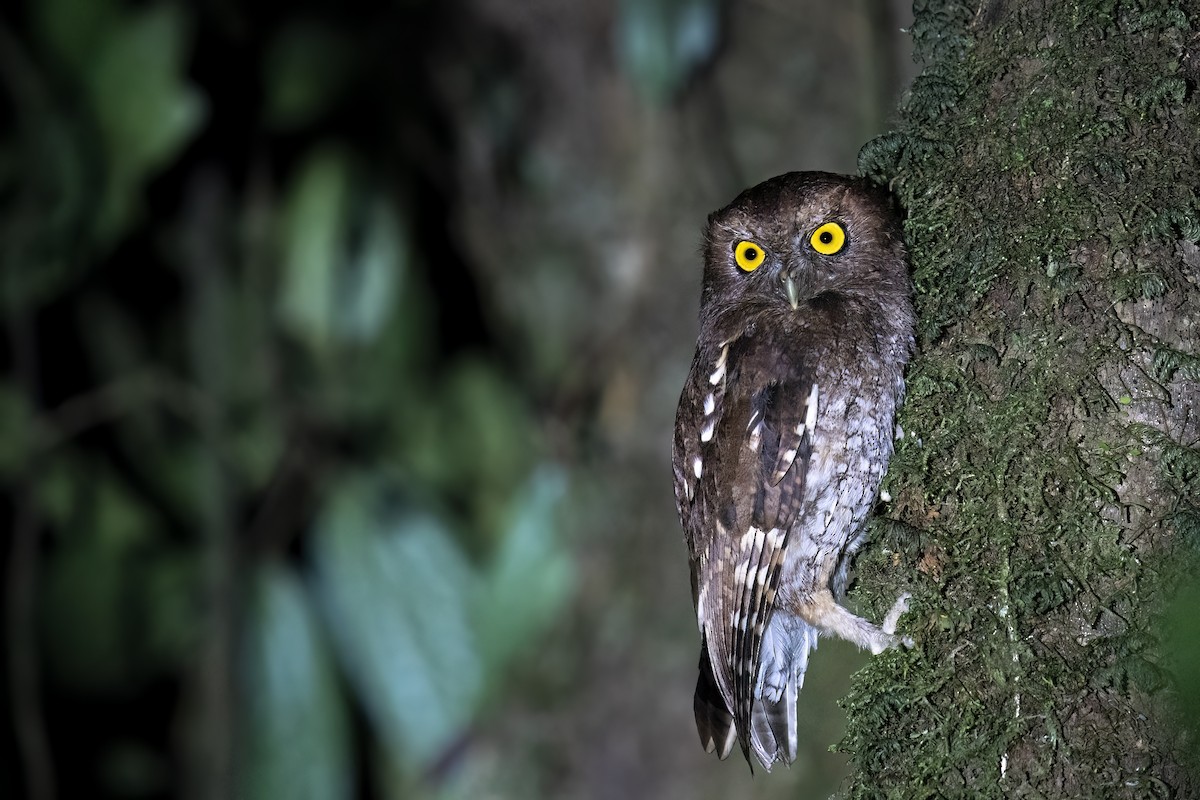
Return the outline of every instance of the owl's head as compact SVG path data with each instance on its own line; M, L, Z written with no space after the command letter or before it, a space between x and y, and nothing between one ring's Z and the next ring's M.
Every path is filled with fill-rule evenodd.
M849 304L886 313L893 302L907 308L911 290L899 216L890 193L864 179L819 172L792 172L772 178L741 193L731 204L709 216L705 237L705 268L701 314L710 319L724 317L727 312L789 316Z

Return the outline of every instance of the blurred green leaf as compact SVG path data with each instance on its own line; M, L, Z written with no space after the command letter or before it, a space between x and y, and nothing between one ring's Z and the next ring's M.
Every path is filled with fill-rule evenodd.
M101 782L109 795L129 799L148 797L160 797L169 793L171 782L171 768L165 753L155 750L144 743L128 740L120 740L108 743L103 752L99 769Z
M244 756L239 774L241 794L245 798L333 799L353 796L353 767L344 701L340 694L332 657L303 584L284 566L270 562L262 564L252 577L247 621L244 633L241 670Z
M187 21L178 5L158 4L127 15L123 21L112 26L83 74L107 155L109 170L105 199L98 210L97 230L102 240L111 241L130 220L143 181L167 163L198 129L206 114L206 102L184 77L190 40Z
M364 227L361 244L350 254L344 269L339 272L337 290L337 330L342 338L349 341L370 342L376 338L387 322L394 305L400 282L409 269L408 240L399 223L395 208L377 196L364 211L362 223Z
M319 355L327 355L335 342L368 343L378 337L390 318L409 259L409 245L395 208L366 184L342 151L327 147L311 155L290 188L283 216L282 232L285 269L279 311L285 325Z
M85 74L100 44L119 20L119 13L112 0L41 0L31 5L35 27L40 38L56 56L80 75Z
M479 597L478 614L481 648L489 665L489 674L500 675L502 667L517 653L525 650L562 611L573 581L573 564L563 543L563 532L558 513L565 493L565 476L557 469L546 467L535 473L524 488L513 497L508 520L499 543L499 548L484 577L484 588Z
M108 465L72 455L70 450L49 461L37 486L40 510L59 532L54 549L47 554L46 575L41 587L40 612L47 661L55 676L76 690L99 692L126 690L142 680L178 669L195 649L202 612L197 602L201 580L199 551L171 544L152 509L108 472Z
M329 621L337 653L361 703L393 758L411 769L430 765L465 729L480 698L482 667L468 613L479 581L443 525L435 519L389 509L379 489L355 482L337 494L318 524L315 538L318 592Z
M151 358L155 342L148 341L134 316L111 296L97 295L81 298L76 310L81 326L90 333L81 343L85 348L90 364L94 367L96 374L113 377L131 374L142 368Z
M617 50L621 64L638 91L649 100L659 103L668 101L685 83L694 71L712 56L718 43L718 4L713 0L621 0L616 26Z
M248 491L262 490L269 484L284 452L286 435L282 427L284 422L272 407L263 403L252 405L248 403L248 408L238 416L229 433L229 453L236 464L238 477L243 487Z
M79 690L104 691L122 687L139 674L136 621L131 618L132 600L139 578L131 555L150 539L152 527L140 504L113 480L103 477L95 465L80 461L58 479L70 500L69 531L47 564L41 607L47 659L54 673L67 684Z
M132 587L139 612L136 621L139 631L139 648L148 669L178 669L195 651L200 642L203 610L198 599L203 596L202 552L191 548L177 547L169 549L157 549L152 556L139 558L136 562L136 583Z
M35 497L40 512L47 523L61 529L67 528L76 517L79 504L77 497L77 488L81 473L87 469L68 454L61 454L57 457L49 460L40 471L35 489Z
M34 413L28 397L17 386L6 380L0 380L0 476L12 476L22 471L28 463L34 441Z
M352 43L341 33L330 29L327 25L307 20L298 20L289 23L271 42L265 61L264 81L267 123L281 129L295 129L309 124L334 103L356 66L356 51Z
M53 674L65 684L75 689L96 692L119 689L127 683L130 667L122 632L124 628L122 616L126 578L123 548L95 537L83 537L67 544L47 566L41 604L46 658Z
M84 136L78 126L77 91L68 101L55 103L35 77L33 66L17 67L11 64L5 92L5 103L11 123L0 135L0 196L4 196L5 217L0 222L0 240L3 244L2 258L7 274L0 296L5 314L29 313L61 294L64 288L86 271L88 264L76 256L86 239L79 234L89 229L95 212L95 165L88 160ZM20 62L25 54L17 48L6 57ZM87 139L92 139L94 129L88 127Z
M405 452L416 472L426 481L451 493L462 491L474 514L474 522L480 531L499 531L510 496L536 461L539 451L537 432L516 385L489 363L479 359L468 358L457 361L435 395L436 402L425 402L415 413L423 417L403 432L412 438Z
M279 310L284 325L319 352L329 345L333 326L334 297L333 292L349 177L349 167L344 153L333 149L322 149L311 155L300 169L288 192L283 221L284 270Z
M500 374L492 364L481 360L467 359L458 363L448 379L443 400L447 412L445 432L454 449L448 454L457 468L473 471L477 486L512 486L526 474L535 454L535 434L517 387L512 380Z

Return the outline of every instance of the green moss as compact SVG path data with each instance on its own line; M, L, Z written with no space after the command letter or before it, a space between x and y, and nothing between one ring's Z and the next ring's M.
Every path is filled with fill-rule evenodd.
M1158 462L1162 475L1180 497L1191 498L1200 497L1200 448L1181 445L1164 432L1145 424L1135 424L1130 427L1130 432L1158 454Z
M1172 523L1177 532L1182 543L1195 553L1200 553L1200 506L1185 504L1173 514Z
M1112 394L1099 377L1125 368L1131 356L1115 344L1141 336L1112 313L1115 302L1154 299L1185 291L1171 262L1177 240L1194 241L1200 226L1191 162L1200 129L1200 110L1181 68L1183 47L1194 35L1181 3L1151 0L1078 3L965 2L915 2L914 44L927 67L903 103L900 129L863 147L859 171L893 187L908 211L906 230L918 297L920 354L910 368L903 430L888 480L896 525L877 525L878 544L857 565L866 601L880 605L899 584L915 586L913 608L904 619L918 646L878 658L860 674L846 703L850 722L842 746L857 758L851 797L1020 796L1154 797L1196 788L1178 770L1179 746L1141 712L1167 685L1157 661L1155 618L1178 566L1165 561L1175 530L1194 529L1195 512L1182 498L1197 496L1198 454L1155 429L1128 424L1128 409L1147 400L1142 392ZM1121 490L1135 472L1155 463L1171 526L1159 510L1122 509ZM1195 375L1196 357L1163 345L1153 359L1157 379Z
M1200 357L1182 352L1168 347L1161 347L1155 352L1153 366L1155 376L1161 381L1170 381L1178 373L1188 380L1195 381L1200 380Z

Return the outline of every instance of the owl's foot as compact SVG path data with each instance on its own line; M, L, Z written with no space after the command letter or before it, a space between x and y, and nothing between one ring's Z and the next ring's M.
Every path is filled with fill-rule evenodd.
M899 637L894 633L899 617L906 611L909 598L908 594L901 595L887 615L882 626L878 626L863 618L857 616L837 603L830 591L816 593L808 601L796 604L795 613L823 634L835 636L852 643L877 655L889 648L899 646L910 647L914 644L909 637Z
M884 633L894 636L899 619L909 608L910 593L904 592L898 598L884 619L881 628ZM897 642L907 648L913 647L913 640L909 637L899 637Z

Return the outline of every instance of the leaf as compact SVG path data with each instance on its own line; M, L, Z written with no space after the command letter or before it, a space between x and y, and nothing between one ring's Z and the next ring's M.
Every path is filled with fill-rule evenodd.
M243 763L239 775L241 795L248 798L340 798L353 796L353 771L346 711L338 686L333 660L304 585L285 566L269 562L261 565L251 579L250 599L239 674L242 697Z
M513 656L527 648L561 612L573 584L573 563L562 544L562 529L558 513L565 493L565 476L556 469L544 467L533 475L524 488L513 499L508 522L496 554L485 577L484 589L480 594L477 614L482 652L489 666L489 674L498 675Z
M468 613L479 582L442 523L431 517L386 508L381 491L362 481L341 489L318 524L315 539L317 586L339 658L364 710L394 759L413 770L428 766L465 730L479 702L483 670Z
M394 206L370 186L342 151L326 147L309 156L288 194L282 229L285 270L279 312L286 326L320 356L328 356L336 344L363 344L375 341L385 328L394 309L409 262L409 243Z
M374 198L364 215L362 243L349 257L345 269L339 271L336 292L336 329L341 339L366 343L376 339L386 324L394 306L399 285L408 269L409 254L407 237L400 227L395 209L381 198Z
M131 587L139 612L136 617L139 640L139 655L150 671L178 671L203 642L204 611L201 600L204 596L204 554L197 548L181 546L170 548L158 548L136 560L135 585Z
M264 62L264 87L267 122L276 128L293 130L309 124L334 103L357 65L357 52L346 36L310 19L291 22L272 40Z
M97 230L102 239L111 241L127 225L143 182L172 158L199 128L206 114L206 101L186 80L185 71L189 37L185 18L177 5L159 4L127 16L121 23L110 25L110 33L99 45L85 77L90 99L101 134L109 168L106 196L98 211Z
M665 103L683 86L694 70L712 56L717 45L718 9L714 0L624 0L620 3L616 28L618 54L622 65L637 90L652 102Z
M65 532L46 568L40 607L47 661L57 676L75 690L98 692L113 691L142 676L146 665L140 658L139 621L130 614L141 575L137 553L153 536L154 526L137 499L95 463L82 460L60 464L53 479L55 502L69 501L69 507L58 509L51 507L48 516L64 513ZM38 497L45 504L46 496Z
M455 363L435 396L437 402L426 402L415 411L421 419L404 432L409 438L404 454L416 475L450 493L463 492L462 500L469 505L481 532L495 532L514 491L535 462L539 441L524 400L509 377L500 373L494 365L477 358L463 358Z
M57 680L77 691L100 693L116 690L127 683L131 666L121 623L127 572L124 547L118 543L102 541L95 536L73 538L48 564L41 599L41 627L44 632L46 660Z
M28 466L35 443L36 434L34 409L27 396L17 385L6 379L0 379L0 476L10 477L18 475Z
M306 160L289 190L283 221L284 272L279 311L284 325L318 352L325 350L330 343L333 329L333 290L339 256L345 203L349 185L349 169L346 157L341 151L329 148L316 151Z
M100 44L119 20L119 11L111 0L41 0L30 7L37 34L55 56L79 74L85 74Z

